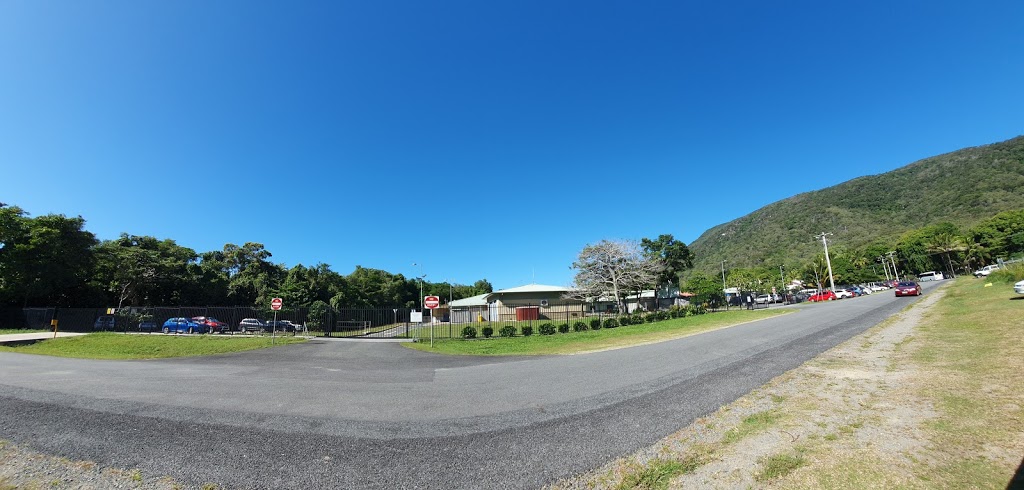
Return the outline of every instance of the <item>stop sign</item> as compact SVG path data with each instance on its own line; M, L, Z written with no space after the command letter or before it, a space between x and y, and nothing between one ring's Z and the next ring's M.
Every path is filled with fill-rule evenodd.
M424 307L430 309L434 309L439 307L440 301L437 296L426 296L424 299Z
M276 311L281 309L283 304L283 300L280 298L273 298L271 301L271 309Z

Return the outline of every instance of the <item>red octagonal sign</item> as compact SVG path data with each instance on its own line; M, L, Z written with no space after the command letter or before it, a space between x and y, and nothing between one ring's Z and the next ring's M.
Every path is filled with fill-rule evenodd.
M434 309L439 307L440 301L437 296L426 296L424 299L424 304L425 308L430 309Z
M283 304L283 300L280 298L273 298L271 301L271 309L276 311L281 309Z

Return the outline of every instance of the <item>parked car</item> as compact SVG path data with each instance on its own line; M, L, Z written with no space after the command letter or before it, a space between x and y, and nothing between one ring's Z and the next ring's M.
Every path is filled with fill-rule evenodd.
M162 330L165 334L173 332L176 333L207 333L207 327L196 322L188 318L180 317L176 317L174 318L170 318L163 323Z
M837 288L834 292L836 299L840 299L856 297L854 293L850 291L845 289Z
M144 320L138 323L138 331L143 332L149 332L151 333L155 331L159 331L161 329L156 322L152 320Z
M982 268L978 270L973 273L976 277L987 277L991 272L1000 268L998 264L992 264L994 265L989 265Z
M808 301L813 302L825 301L836 300L837 298L835 293L829 290L825 290L812 295L808 299Z
M898 283L895 289L895 297L906 296L920 296L922 292L920 284L910 281L904 281Z
M220 321L212 317L198 316L192 318L193 321L206 326L209 333L223 333L230 330L229 324Z
M292 332L295 330L295 326L290 321L286 320L267 320L264 322L268 330L275 330L281 332Z
M263 322L257 319L253 318L246 318L241 320L238 326L238 330L240 333L255 332L265 331L268 330L268 326Z
M97 318L94 323L94 330L108 331L113 331L115 328L115 316L105 315Z
M1015 283L1014 287L1014 291L1019 294L1024 294L1024 280L1023 280L1016 283Z

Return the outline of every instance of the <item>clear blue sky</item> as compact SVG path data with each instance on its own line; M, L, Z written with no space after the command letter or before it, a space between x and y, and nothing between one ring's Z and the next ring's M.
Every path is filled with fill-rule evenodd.
M101 240L125 233L171 238L202 253L230 243L260 242L284 265L325 263L344 275L358 265L414 276L422 269L430 281L488 279L499 289L533 282L566 285L573 279L569 267L582 246L608 238L643 238L669 233L689 244L707 229L785 197L899 167L924 157L1024 134L1024 1L712 2L391 1L335 2L183 1L150 2L1 0L0 10L0 201L20 206L32 214L81 215Z

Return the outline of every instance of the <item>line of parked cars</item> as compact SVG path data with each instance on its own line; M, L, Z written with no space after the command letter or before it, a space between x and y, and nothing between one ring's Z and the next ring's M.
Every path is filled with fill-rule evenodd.
M828 301L863 296L890 289L892 285L885 283L875 283L871 284L838 287L833 290L824 290L820 291L814 290L809 290L803 292L809 295L806 300L812 302Z
M271 320L263 321L253 318L242 319L237 329L232 329L229 324L212 317L203 316L189 317L172 317L161 323L151 320L140 321L137 326L139 332L153 332L199 334L211 333L222 334L236 332L240 333L280 331L285 332L294 332L302 329L302 325L298 325L286 320ZM112 315L104 315L97 318L94 323L94 330L116 331L116 317Z

